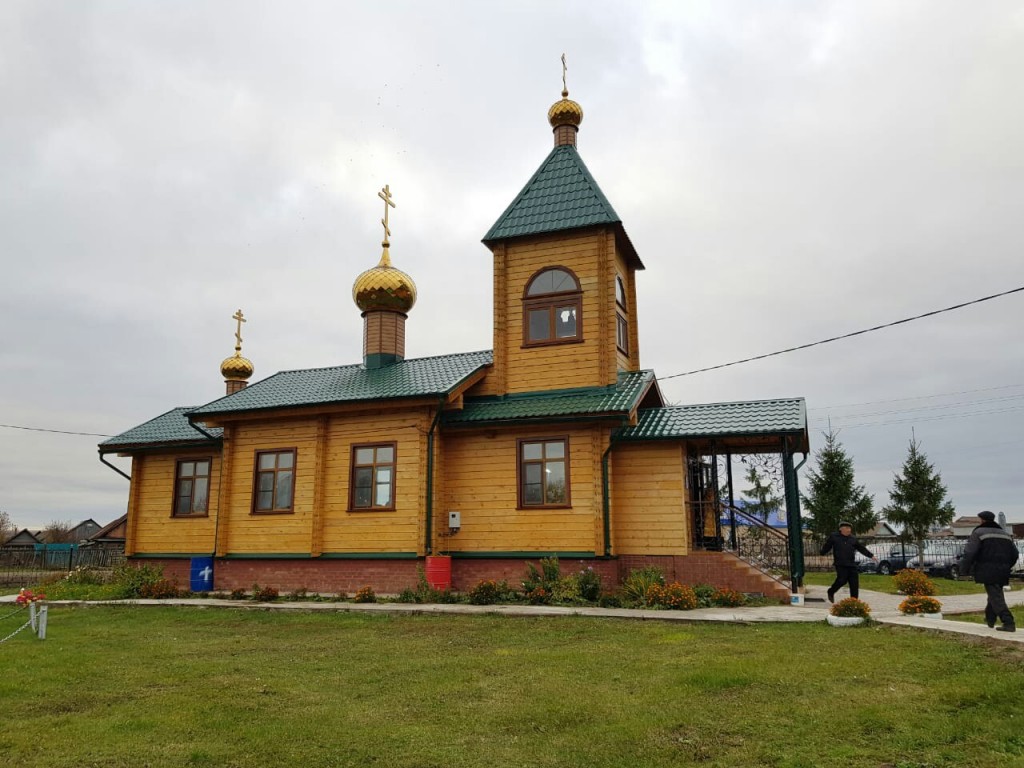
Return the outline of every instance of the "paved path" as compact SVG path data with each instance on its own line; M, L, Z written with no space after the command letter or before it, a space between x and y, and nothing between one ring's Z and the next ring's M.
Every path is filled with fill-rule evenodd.
M718 608L677 611L517 605L418 604L386 603L359 604L348 602L283 602L265 603L212 599L106 601L93 603L82 601L47 601L51 604L173 605L266 610L375 612L415 614L493 614L513 616L562 616L571 615L682 622L728 622L732 623L813 622L824 621L830 606L825 597L826 586L808 586L804 606L777 605L760 607ZM905 626L931 631L940 631L1024 644L1024 629L1015 633L999 632L983 624L901 615L897 609L904 596L861 590L861 598L871 606L873 619L883 624ZM983 611L986 599L985 594L940 596L944 615ZM1024 605L1024 590L1005 593L1010 606ZM0 603L13 603L16 595L0 596Z

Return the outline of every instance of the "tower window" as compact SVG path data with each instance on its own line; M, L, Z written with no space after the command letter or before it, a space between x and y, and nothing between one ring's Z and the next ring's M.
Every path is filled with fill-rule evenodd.
M624 309L627 308L626 294L624 282L621 275L616 275L616 303Z
M523 338L526 346L555 344L582 341L581 292L576 276L567 268L546 268L533 276L527 285L523 301Z

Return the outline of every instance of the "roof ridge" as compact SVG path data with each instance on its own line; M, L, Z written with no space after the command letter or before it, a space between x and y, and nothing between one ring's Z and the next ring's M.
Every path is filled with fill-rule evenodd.
M492 349L467 352L461 352L433 355L416 358L407 358L392 364L394 366L417 362L443 358L464 357L481 354L494 354ZM261 381L265 381L279 374L294 373L304 373L308 372L360 368L364 367L364 363L353 363L342 365L313 367L311 368L289 369L281 370ZM262 382L256 382L257 385Z
M776 403L805 401L803 397L795 396L793 397L771 398L765 398L753 400L727 401L696 403L691 403L683 405L676 404L663 406L653 409L643 409L646 410L682 409L693 408L702 408L714 406L741 405L747 405L761 403Z

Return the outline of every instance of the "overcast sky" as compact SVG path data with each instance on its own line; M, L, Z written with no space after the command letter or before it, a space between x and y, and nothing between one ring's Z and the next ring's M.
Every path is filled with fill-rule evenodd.
M962 515L988 508L1024 521L1024 292L834 344L691 376L665 377L875 326L1024 285L1024 9L1018 2L389 2L6 2L0 4L0 324L0 424L106 435L119 433L176 406L201 404L224 394L218 364L233 352L234 310L245 310L244 353L256 366L254 381L283 370L360 362L362 321L350 295L353 279L380 258L380 187L389 184L398 208L391 213L392 261L416 280L420 297L406 324L409 358L492 348L491 257L479 240L546 156L553 142L545 114L561 90L561 52L567 53L569 94L584 107L579 152L622 219L647 269L637 275L641 364L656 371L669 402L692 403L804 396L809 409L813 452L830 417L878 508L884 505L913 431ZM21 528L89 517L104 525L126 510L128 482L97 461L97 438L0 427L0 504Z

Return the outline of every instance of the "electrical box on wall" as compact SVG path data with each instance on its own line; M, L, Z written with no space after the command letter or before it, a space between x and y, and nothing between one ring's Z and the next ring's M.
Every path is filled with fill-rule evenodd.
M448 515L449 517L449 528L453 530L458 530L461 526L461 517L459 511L449 511Z

